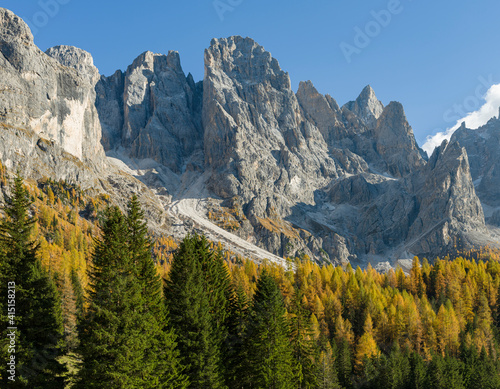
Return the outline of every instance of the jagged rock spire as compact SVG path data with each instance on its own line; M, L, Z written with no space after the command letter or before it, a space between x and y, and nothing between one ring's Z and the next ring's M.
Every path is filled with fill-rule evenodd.
M364 122L367 127L371 128L375 126L377 120L383 112L384 106L377 98L374 91L370 85L367 85L362 91L356 100L346 103L344 106L355 114Z

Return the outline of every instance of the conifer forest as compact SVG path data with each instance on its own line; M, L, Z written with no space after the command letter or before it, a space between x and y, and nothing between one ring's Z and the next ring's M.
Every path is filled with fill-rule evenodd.
M476 252L459 252L448 258L415 258L409 273L400 268L382 274L369 265L365 268L314 263L305 256L287 259L286 267L265 261L260 264L224 250L221 245L194 231L179 242L149 233L139 201L133 196L124 211L112 205L106 197L93 198L73 184L48 180L36 183L23 180L21 176L9 179L2 167L1 184L7 194L0 221L0 316L2 328L14 328L1 341L2 369L0 373L1 388L191 388L208 389L319 388L323 389L384 388L399 389L500 388L500 263L498 253L487 248ZM8 382L9 347L16 347L16 382Z

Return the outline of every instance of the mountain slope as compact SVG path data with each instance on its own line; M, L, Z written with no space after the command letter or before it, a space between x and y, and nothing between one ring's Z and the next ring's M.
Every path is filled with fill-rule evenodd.
M270 53L250 38L234 37L213 40L205 53L205 78L197 83L182 70L179 53L172 51L165 55L143 52L124 72L118 71L110 77L99 76L90 54L71 46L56 46L43 53L35 46L27 24L10 12L0 8L0 139L0 160L12 171L19 166L31 180L49 177L76 182L82 187L109 194L115 203L122 205L132 193L140 193L152 229L180 237L193 227L225 242L229 250L261 259L267 255L276 260L283 256L304 256L333 263L440 255L459 241L468 247L478 244L498 243L486 226L482 207L495 207L498 152L477 137L496 139L496 121L480 132L464 135L440 147L429 160L418 146L400 103L382 104L368 85L356 100L340 107L332 97L319 94L310 81L300 83L297 93L292 92L289 76ZM496 220L494 211L486 213L490 224ZM467 151L472 155L470 169Z

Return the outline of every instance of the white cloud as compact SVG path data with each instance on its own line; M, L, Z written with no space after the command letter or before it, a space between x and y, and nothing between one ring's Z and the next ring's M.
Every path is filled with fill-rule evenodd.
M425 143L422 147L423 150L427 152L430 157L435 147L441 145L442 141L445 139L449 140L454 132L460 127L461 123L465 121L467 128L475 129L487 123L488 120L495 116L499 116L500 98L500 84L495 84L490 87L487 92L482 98L484 102L482 106L478 109L457 120L455 125L441 132L428 136ZM467 99L473 99L472 96Z

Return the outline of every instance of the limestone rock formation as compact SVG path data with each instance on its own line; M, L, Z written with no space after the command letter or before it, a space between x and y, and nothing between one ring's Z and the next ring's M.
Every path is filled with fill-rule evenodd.
M361 93L355 101L348 102L343 106L355 114L368 128L372 128L376 126L377 121L382 114L384 107L383 105L377 98L374 91L370 85L368 85L363 89Z
M69 67L76 69L81 76L86 77L91 85L95 85L100 77L98 69L94 65L91 54L81 49L72 46L60 45L48 49L45 53L56 60L63 65Z
M410 187L416 194L419 204L419 214L410 231L407 244L414 253L431 253L435 247L446 248L458 237L467 242L469 234L473 231L480 231L485 232L485 223L483 210L479 199L476 195L472 179L466 150L456 142L449 143L445 141L434 152L426 166L422 168L421 174L414 176Z
M500 118L500 113L499 117L490 119L487 124L475 130L466 128L465 123L452 135L451 142L457 142L467 150L470 166L471 175L475 185L476 191L483 204L486 217L488 222L494 225L500 226Z
M55 180L65 180L79 185L82 189L92 191L95 195L107 193L114 203L124 206L132 193L137 193L142 199L152 224L158 227L165 223L167 219L161 203L155 195L138 180L108 164L101 143L101 125L95 105L95 85L100 76L90 54L80 49L67 46L57 46L44 53L33 42L33 37L26 23L10 11L0 7L0 160L12 175L19 169L26 179L37 180L49 177Z
M137 57L124 74L118 72L109 78L103 77L96 88L98 94L97 107L106 132L104 145L109 149L119 146L124 147L132 157L141 159L150 158L166 166L175 172L180 172L188 156L201 147L202 132L201 127L201 84L196 85L191 75L186 77L181 67L179 54L171 50L168 55L163 55L146 52Z
M39 137L55 143L74 156L82 160L96 160L102 153L100 127L98 116L94 105L95 97L94 86L89 79L87 72L79 72L72 68L64 66L38 49L33 42L33 38L27 25L9 10L0 9L0 119L4 127L22 129L36 133Z
M250 38L234 37L213 40L205 53L205 78L198 83L181 68L179 53L171 51L166 55L144 52L126 69L108 77L100 76L89 53L70 46L56 46L43 53L35 46L28 26L11 12L0 8L0 161L10 169L20 168L33 180L45 177L68 180L91 190L109 194L115 203L124 205L131 193L141 194L151 226L159 232L180 236L193 228L209 233L212 239L222 239L242 255L266 256L262 248L277 256L305 256L335 263L372 261L438 255L459 241L467 247L489 241L485 215L489 224L500 224L500 120L492 119L486 126L474 131L462 127L428 159L416 142L402 105L394 101L384 107L368 85L356 100L340 107L330 95L321 95L310 81L300 83L297 93L292 92L289 76L270 53Z
M303 116L297 98L291 89L289 75L281 69L277 60L250 38L232 37L227 39L214 39L205 53L205 67L203 115L205 162L212 171L211 187L216 194L222 197L239 196L248 207L249 217L268 217L275 213L284 218L293 202L314 203L314 190L327 184L331 179L336 178L341 170L329 155L327 146L321 132Z
M391 102L383 111L381 115L378 119L374 130L375 148L377 152L384 164L383 170L396 177L402 177L412 172L423 165L424 161L422 156L422 152L417 145L411 128L407 121L402 105L397 102Z
M124 73L118 69L113 75L108 77L102 76L96 86L96 104L102 129L102 137L101 142L105 150L110 150L115 148L121 146L122 133L124 122L124 103L123 99L124 85Z

